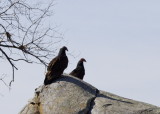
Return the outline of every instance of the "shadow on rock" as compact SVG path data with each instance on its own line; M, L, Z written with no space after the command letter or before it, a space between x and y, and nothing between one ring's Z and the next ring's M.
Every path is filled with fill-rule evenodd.
M63 81L72 83L80 87L91 94L96 95L96 93L97 89L91 85L77 78L69 76L63 76L62 74L61 78L60 78L53 82L53 83L59 81Z

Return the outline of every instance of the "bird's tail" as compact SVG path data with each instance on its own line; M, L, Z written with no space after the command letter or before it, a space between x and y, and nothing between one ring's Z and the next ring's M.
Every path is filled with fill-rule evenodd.
M56 74L52 72L54 71L48 71L45 76L44 85L46 85L50 84L54 81L60 77L61 77L61 74L60 73L56 73Z
M44 85L46 85L51 84L53 80L52 77L51 73L52 72L48 71L45 76Z

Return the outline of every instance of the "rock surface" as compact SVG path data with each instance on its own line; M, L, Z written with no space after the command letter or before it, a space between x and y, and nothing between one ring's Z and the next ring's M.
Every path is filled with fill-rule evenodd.
M97 89L91 85L83 81L76 78L65 75L60 78L51 84L46 86L43 85L36 89L35 91L35 95L33 99L29 100L28 104L25 106L19 114L160 114L160 107L154 106L149 104L136 101L129 99L124 98L107 92L101 91Z

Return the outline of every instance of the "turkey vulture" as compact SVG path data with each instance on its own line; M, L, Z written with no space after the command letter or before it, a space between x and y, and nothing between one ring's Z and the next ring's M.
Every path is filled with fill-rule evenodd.
M83 58L81 58L78 63L77 66L70 74L71 75L78 78L83 80L84 74L85 76L85 71L84 67L83 62L85 62L87 61Z
M54 80L60 77L64 70L67 68L68 64L68 59L65 52L66 50L68 51L67 47L63 46L65 47L62 47L59 51L58 55L54 58L52 60L49 64L47 68L47 71L46 76L44 82L45 85L50 84L54 81L52 80Z

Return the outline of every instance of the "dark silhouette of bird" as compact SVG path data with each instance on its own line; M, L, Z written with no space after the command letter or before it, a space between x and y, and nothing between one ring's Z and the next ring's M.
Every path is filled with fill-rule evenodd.
M65 69L67 68L68 64L68 59L66 55L66 51L68 51L67 47L63 46L65 47L62 47L59 51L58 55L54 58L52 59L47 68L47 71L44 82L45 85L50 84L56 79L60 77Z
M81 58L78 63L77 66L70 74L71 75L78 78L83 80L84 74L85 76L85 71L84 67L83 62L85 62L87 61L83 58Z
M12 40L11 35L10 33L6 31L5 34L7 36L7 40L12 43L13 47L15 42Z
M11 38L11 34L8 32L4 33L6 34L8 41L12 42L10 41L12 41Z
M27 46L28 45L21 45L17 48L19 49L25 52L26 52Z

